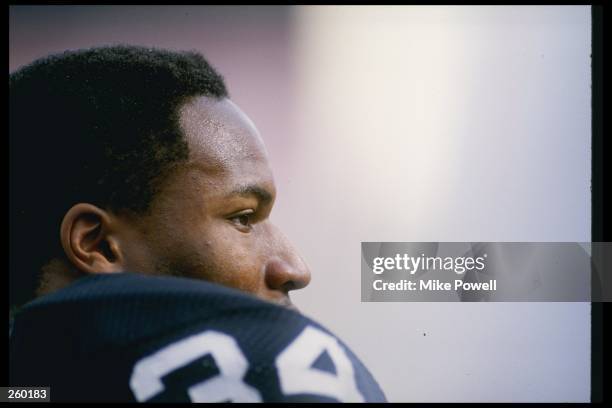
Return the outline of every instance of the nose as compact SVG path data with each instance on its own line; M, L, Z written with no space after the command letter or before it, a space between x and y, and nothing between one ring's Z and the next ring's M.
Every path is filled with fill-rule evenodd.
M292 290L300 289L305 287L309 284L311 276L309 269L301 259L298 262L292 263L285 260L276 258L268 261L265 266L265 282L269 289L280 291L285 293L285 294Z
M271 290L280 291L286 294L290 291L300 289L305 287L309 284L311 277L311 273L308 267L302 258L288 241L279 231L275 231L276 233L275 245L273 245L273 252L266 261L264 268L264 274L266 286Z

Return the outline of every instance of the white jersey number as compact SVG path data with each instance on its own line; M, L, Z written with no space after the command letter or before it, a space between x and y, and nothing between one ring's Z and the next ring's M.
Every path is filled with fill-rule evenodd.
M276 359L276 365L282 392L287 395L304 394L314 394L332 397L342 402L363 402L364 398L359 392L355 381L353 367L351 362L335 338L324 332L309 325L302 332L285 350L280 353ZM327 352L335 367L336 374L323 371L312 367L312 365L323 352Z
M192 402L220 402L229 400L233 402L261 402L261 396L256 389L244 383L242 379L248 369L248 363L235 340L231 336L215 331L207 331L202 333L188 337L170 345L139 361L135 366L131 377L130 386L138 402L146 401L165 390L161 378L175 370L191 362L208 354L212 356L220 372L219 375L189 387L187 392Z
M233 337L216 331L209 330L200 334L194 335L167 346L151 355L144 358L135 365L130 382L130 386L137 400L141 402L149 400L164 391L162 377L210 353L221 374L187 388L187 392L192 402L219 402L223 401L242 402L262 402L261 394L255 389L242 381L250 365ZM314 394L334 398L342 402L363 402L364 398L358 391L351 362L342 348L334 337L309 325L301 332L299 336L282 351L275 360L281 390L285 395ZM324 351L328 354L335 367L336 374L320 370L311 366Z

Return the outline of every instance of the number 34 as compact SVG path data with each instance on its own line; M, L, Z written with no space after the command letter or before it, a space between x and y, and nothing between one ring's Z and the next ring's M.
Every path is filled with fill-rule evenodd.
M234 338L221 332L210 330L186 338L169 345L139 361L134 367L129 385L138 401L147 401L163 391L164 387L161 378L171 372L210 353L220 371L218 375L189 387L187 392L192 402L218 402L222 401L243 402L261 402L262 398L258 390L242 381L248 369L249 364ZM363 402L364 398L358 391L351 362L334 337L312 326L307 326L294 341L287 346L275 359L281 390L287 396L301 394L315 394L334 398L342 402ZM336 374L312 368L312 364L323 352L327 352L336 367Z

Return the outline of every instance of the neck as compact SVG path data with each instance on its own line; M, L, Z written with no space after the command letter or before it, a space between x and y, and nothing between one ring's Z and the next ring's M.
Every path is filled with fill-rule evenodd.
M66 261L55 258L42 267L42 272L40 281L36 292L36 296L39 297L63 288L69 285L84 274L75 268L68 265Z

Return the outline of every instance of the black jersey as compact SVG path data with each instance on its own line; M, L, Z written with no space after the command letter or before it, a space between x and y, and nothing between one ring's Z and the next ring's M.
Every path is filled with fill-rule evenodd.
M372 376L351 350L329 331L310 319L294 311L261 300L237 290L206 282L176 277L153 277L130 273L86 276L65 288L29 303L16 314L10 337L9 369L11 386L49 386L51 401L151 401L234 402L353 401L376 402L385 400L384 394Z

